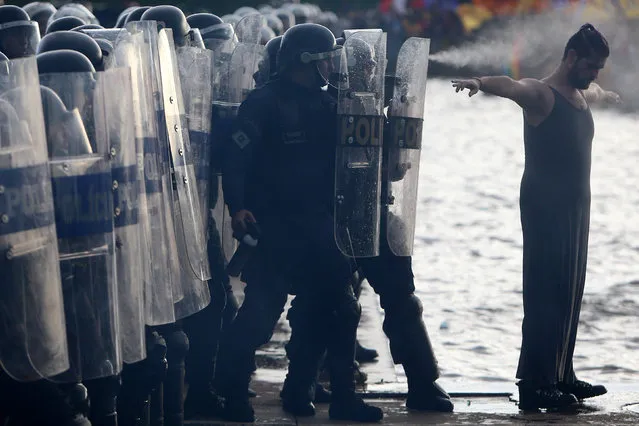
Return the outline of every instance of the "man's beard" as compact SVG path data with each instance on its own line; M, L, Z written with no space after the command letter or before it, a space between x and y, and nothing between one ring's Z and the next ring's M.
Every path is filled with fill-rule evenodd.
M588 89L592 80L583 78L580 78L576 72L572 71L568 74L568 79L571 86L577 89L584 90Z

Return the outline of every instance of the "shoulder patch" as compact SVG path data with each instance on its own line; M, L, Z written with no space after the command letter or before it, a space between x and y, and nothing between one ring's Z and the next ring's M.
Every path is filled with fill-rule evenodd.
M250 142L250 138L246 135L246 133L241 130L238 131L232 134L232 138L235 143L240 149L244 149Z

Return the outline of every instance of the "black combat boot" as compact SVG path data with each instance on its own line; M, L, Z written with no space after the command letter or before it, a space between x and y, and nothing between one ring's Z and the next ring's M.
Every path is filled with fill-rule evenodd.
M376 350L371 348L367 348L361 345L361 344L358 340L356 344L356 349L355 358L357 362L362 363L369 363L374 361L378 358L379 354Z
M413 410L426 411L449 412L453 412L454 406L449 395L437 383L433 382L434 383L424 383L419 385L409 386L409 389L406 402L406 407Z

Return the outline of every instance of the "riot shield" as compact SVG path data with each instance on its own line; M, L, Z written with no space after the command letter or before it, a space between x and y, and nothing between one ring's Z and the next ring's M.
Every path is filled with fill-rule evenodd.
M140 215L139 219L144 231L142 236L144 277L145 322L149 325L160 325L175 322L173 283L179 279L177 272L179 268L177 253L173 239L170 166L158 139L158 127L159 109L154 98L154 83L160 81L155 69L151 44L157 32L150 22L136 22L128 25L126 29L92 30L85 31L90 37L108 39L114 46L114 59L112 63L114 67L130 67L132 71L133 99L133 113L135 117L135 143L142 175L140 182L145 195L142 199L146 204L146 214Z
M188 316L204 308L211 301L206 281L211 278L206 247L206 235L202 220L188 129L188 124L185 116L184 102L182 94L176 55L171 30L164 29L158 32L158 62L160 69L164 119L173 174L173 205L175 240L180 255L182 279L178 282L182 290L182 296L176 305L176 319Z
M237 43L229 41L225 43L218 43L213 53L213 83L212 94L213 102L212 115L211 148L212 156L211 161L213 172L217 179L217 185L212 182L209 204L212 211L211 216L211 226L215 226L221 242L222 250L228 262L237 248L237 242L234 238L229 213L224 201L221 177L222 172L220 163L222 144L230 138L232 124L236 117L241 103L256 85L253 77L265 52L265 47L255 43ZM248 19L256 19L254 14L246 17L243 21Z
M342 67L339 74L345 77L348 83L338 88L338 138L336 150L335 201L335 236L338 247L346 255L352 257L370 257L379 255L380 200L384 83L386 34L378 32L363 32L352 34L344 43Z
M99 74L88 73L40 74L40 83L54 92L54 96L42 97L48 143L64 302L67 335L69 346L70 370L51 379L60 382L75 382L118 374L122 366L122 361L119 335L117 289L115 284L114 221L112 165L117 152L111 150L104 114L104 92L113 91L113 87L100 87L104 83Z
M205 233L201 220L201 216L187 123L184 114L184 102L182 96L176 57L170 30L163 29L158 34L158 61L160 68L164 114L164 119L168 136L168 147L173 170L174 202L174 225L180 253L184 255L182 265L187 271L191 271L193 277L203 281L211 278L206 257Z
M386 219L386 237L391 251L398 256L412 256L415 225L423 120L429 56L430 40L421 38L409 38L400 49L396 69L396 76L392 99L388 111L389 128L390 133L384 142L387 144L386 177L388 184L387 193L381 201L389 207L385 209Z
M202 224L208 224L208 209L210 170L210 146L209 141L211 126L211 113L212 109L211 88L212 79L211 75L212 55L211 51L194 47L181 47L176 50L180 81L184 103L189 139L191 146L199 199L200 211Z
M246 44L259 44L261 37L261 30L266 24L266 20L264 16L259 14L252 14L244 17L234 26L235 33L239 42Z
M144 303L143 290L146 253L143 249L143 227L145 223L146 208L145 195L142 191L140 169L138 159L134 126L137 116L134 112L131 68L120 68L99 74L101 81L98 87L104 91L98 95L104 101L96 106L95 114L104 117L112 162L112 182L114 213L115 252L117 276L116 284L117 288L118 314L123 361L133 363L146 358ZM117 94L111 89L118 86Z
M2 273L2 289L0 293L0 366L12 378L19 381L31 381L61 373L69 368L68 353L53 201L37 69L35 57L4 62L6 73L0 79L0 269Z

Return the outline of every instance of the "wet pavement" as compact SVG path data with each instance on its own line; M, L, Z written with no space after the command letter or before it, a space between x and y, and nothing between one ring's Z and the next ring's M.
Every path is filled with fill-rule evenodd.
M531 425L535 424L572 425L639 425L639 384L607 384L608 394L561 412L546 412L530 413L520 411L516 404L517 390L515 384L480 382L472 383L442 379L438 382L450 393L455 405L454 413L433 413L408 410L404 405L407 388L403 374L393 365L387 341L382 331L383 314L379 306L376 295L366 285L360 299L363 310L358 336L363 345L377 349L380 355L376 362L361 365L368 378L366 384L360 387L363 397L370 403L381 407L385 414L383 425L420 425L427 424L450 425ZM330 421L328 417L328 405L316 405L317 412L314 417L299 418L289 415L282 410L279 397L280 388L285 376L287 363L283 346L287 341L290 330L283 314L271 341L257 353L258 369L250 386L259 394L253 401L257 419L256 424L269 425L299 425L350 424L342 421ZM212 425L235 424L216 419L188 420L187 425ZM239 283L236 287L241 292Z

